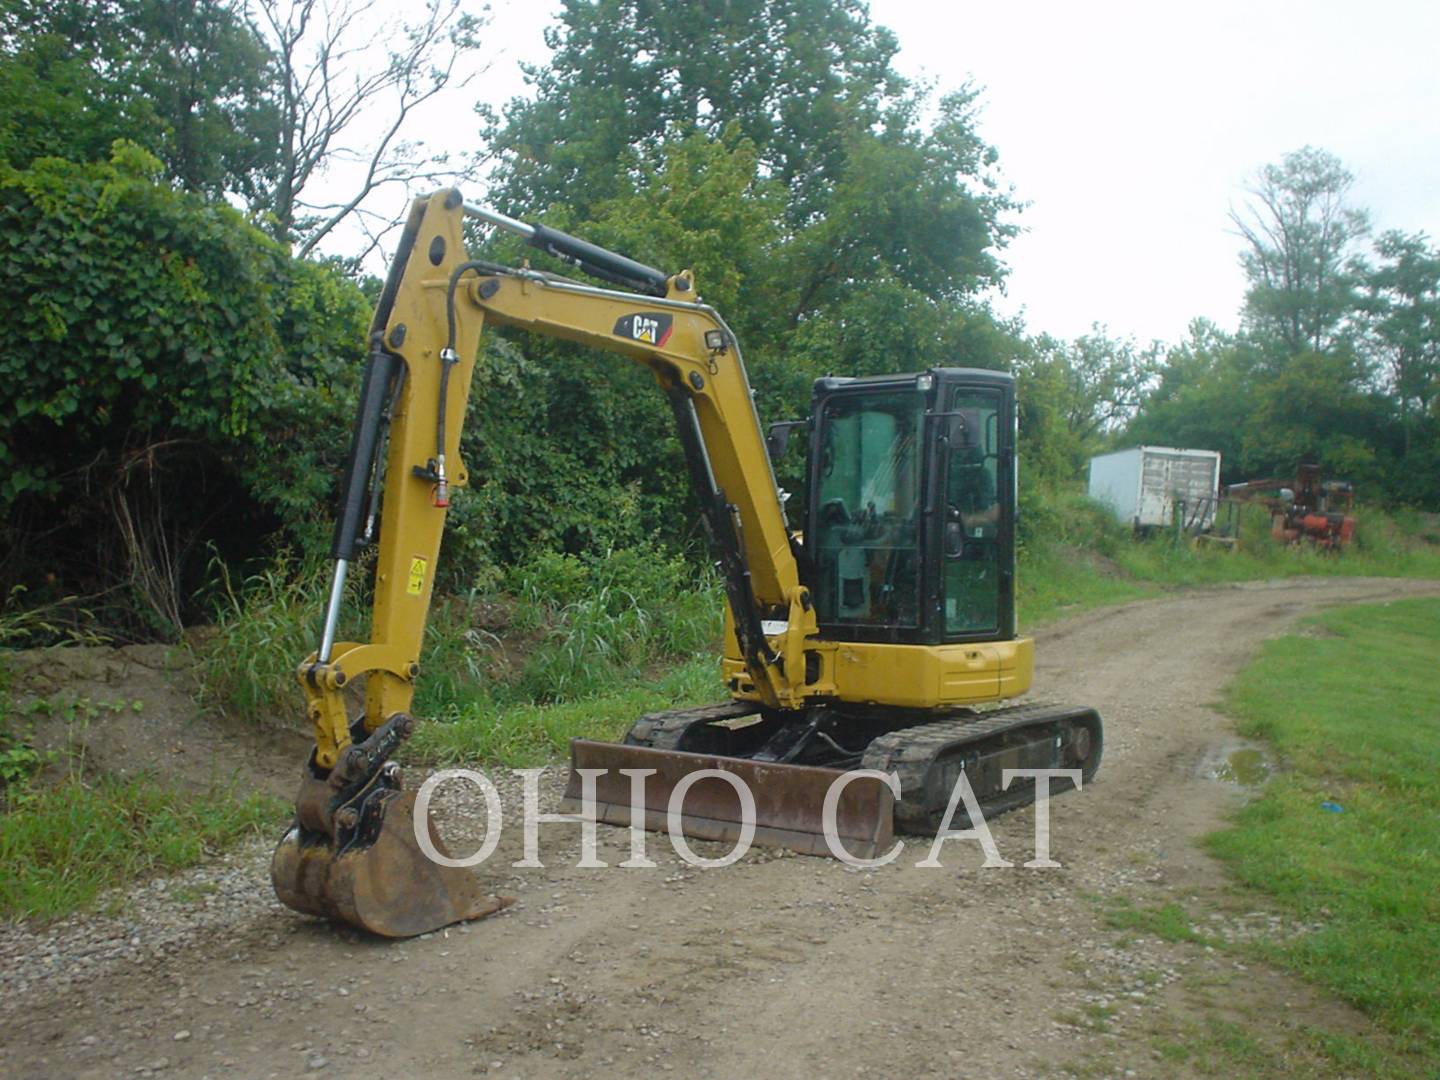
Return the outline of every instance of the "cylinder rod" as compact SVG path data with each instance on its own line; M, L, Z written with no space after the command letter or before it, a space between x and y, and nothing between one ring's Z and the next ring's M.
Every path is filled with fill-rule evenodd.
M533 226L509 217L489 208L475 206L466 202L463 207L463 212L466 216L477 218L490 224L518 234L528 240L534 236L536 230Z
M665 297L668 290L668 276L662 271L544 225L528 225L491 209L465 204L463 213L520 235L531 245L598 278L650 296Z
M327 604L318 657L318 663L325 664L330 662L333 651L346 578L348 569L348 560L337 558L329 598Z

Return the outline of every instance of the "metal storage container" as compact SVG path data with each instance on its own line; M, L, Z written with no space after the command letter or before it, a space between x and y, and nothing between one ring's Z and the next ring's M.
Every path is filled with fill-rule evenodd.
M1214 521L1220 469L1220 453L1215 451L1148 446L1140 446L1091 458L1089 469L1088 495L1110 507L1120 521L1133 524L1137 528L1174 526L1178 509L1182 526L1193 531L1208 528Z

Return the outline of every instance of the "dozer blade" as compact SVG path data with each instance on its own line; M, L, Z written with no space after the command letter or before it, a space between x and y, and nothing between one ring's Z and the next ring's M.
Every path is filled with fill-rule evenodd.
M567 813L585 813L582 770L607 770L595 778L595 818L613 825L637 825L652 831L666 830L671 798L682 778L701 770L719 770L732 774L747 786L756 803L754 843L817 855L835 855L827 841L823 811L828 790L843 771L831 769L575 739L571 743L571 770L561 809ZM873 777L856 777L842 790L834 811L834 834L847 853L857 858L874 858L892 846L894 797L889 786ZM702 777L684 793L681 832L695 839L735 842L741 836L742 810L739 794L729 782L716 777ZM623 769L656 770L644 779L641 820L632 822L632 778L619 772Z
M400 938L423 934L456 922L481 918L507 907L511 899L486 895L471 870L436 864L419 848L414 827L415 792L397 792L384 803L377 836L364 847L352 841L337 853L337 844L327 833L305 829L297 821L284 835L272 856L272 881L278 898L293 910L344 922L385 937ZM437 851L449 858L448 852L431 821L428 834Z

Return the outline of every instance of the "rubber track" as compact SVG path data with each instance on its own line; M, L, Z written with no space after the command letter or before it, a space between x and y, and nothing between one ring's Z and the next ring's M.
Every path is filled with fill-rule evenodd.
M676 750L687 731L695 724L707 724L745 717L759 711L759 706L749 703L732 701L719 704L645 714L635 721L624 739L625 745L636 745L665 750Z
M1082 772L1082 784L1089 781L1098 770L1103 750L1103 736L1098 716L1089 708L1050 704L1028 704L940 720L894 731L873 740L865 752L861 767L899 775L902 796L896 805L896 831L931 832L938 824L934 817L937 805L942 815L952 791L928 790L933 764L976 744L1019 729L1094 716L1092 750ZM1027 805L1033 801L1033 784L1016 785L989 800L977 792L982 812L988 817ZM951 823L953 828L967 828L970 824L962 804ZM1070 781L1057 778L1051 782L1051 795L1070 789Z
M974 745L1011 732L1090 717L1093 746L1082 773L1082 783L1088 783L1099 768L1103 751L1103 730L1097 713L1086 707L1035 703L981 712L966 710L940 719L899 728L869 742L860 767L899 775L902 795L895 808L896 831L932 834L949 803L950 784L934 785L933 765ZM732 702L658 712L639 717L623 742L662 750L678 750L688 730L697 725L714 723L754 714L759 708L751 703ZM1019 781L1002 793L975 793L987 818L1033 803L1033 782ZM972 824L962 805L952 820L950 827L964 829ZM1052 779L1049 792L1054 796L1074 786L1066 779Z

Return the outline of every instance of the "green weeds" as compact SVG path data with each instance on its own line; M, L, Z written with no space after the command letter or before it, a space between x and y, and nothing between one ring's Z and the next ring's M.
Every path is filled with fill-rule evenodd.
M198 796L167 789L149 777L121 778L88 775L82 747L85 728L103 713L135 713L144 709L141 701L95 701L86 697L37 699L16 707L0 665L0 918L56 918L92 905L99 892L141 876L180 869L258 829L274 829L287 812L281 801L254 793L239 799L232 790L217 787ZM40 753L27 742L35 717L58 718L70 728L72 747L66 752ZM65 767L58 780L51 778L56 760Z
M513 573L506 584L511 597L508 641L526 643L512 670L500 676L490 673L482 657L502 649L497 635L481 636L457 622L454 609L435 622L428 667L447 665L440 678L417 694L416 711L440 722L421 727L412 746L416 753L444 762L490 760L512 765L541 763L564 751L572 737L618 738L642 712L720 699L717 652L723 604L717 584L683 560L646 549L633 549L590 560L546 553Z
M497 588L468 596L437 597L432 607L413 708L417 715L442 723L424 725L415 745L419 752L446 760L492 759L510 764L540 760L565 746L572 735L621 734L639 712L685 701L709 701L720 697L717 654L724 600L713 575L678 557L639 547L590 559L548 553L509 573ZM202 702L240 720L255 721L299 715L301 702L295 667L314 647L327 581L320 568L297 567L284 559L237 585L225 579L216 627L196 644ZM350 583L341 638L357 639L363 632L368 574L357 573Z
M16 648L55 644L105 644L109 639L94 628L94 615L73 597L37 603L28 601L25 586L15 586L0 601L0 648Z
M1188 1075L1231 1077L1242 1076L1259 1080L1283 1080L1295 1077L1342 1077L1352 1075L1380 1076L1380 1071L1349 1073L1321 1047L1316 1046L1309 1032L1285 1030L1272 1023L1255 1021L1242 1022L1213 1015L1168 1022L1153 1036L1152 1045L1167 1071L1182 1067Z
M1384 1036L1375 1039L1323 1029L1280 1011L1258 1010L1242 994L1223 1004L1207 1003L1202 1009L1194 1001L1182 1015L1170 1014L1156 1020L1149 1034L1153 1052L1166 1071L1181 1070L1184 1075L1255 1078L1259 1080L1276 1080L1367 1077L1376 1080L1400 1080L1429 1075L1419 1059L1392 1045Z
M720 638L721 600L716 581L679 558L642 548L617 552L589 561L548 553L513 575L514 591L520 598L524 625L544 633L524 667L516 688L519 699L537 703L573 700L611 691L642 676L652 664L713 649Z
M1152 935L1166 942L1185 942L1206 945L1218 944L1196 929L1186 911L1178 904L1173 902L1151 907L1138 906L1128 899L1120 899L1105 912L1105 924L1112 929L1132 930Z
M220 578L218 609L213 628L191 642L198 664L200 702L231 717L253 722L303 714L303 700L296 675L299 664L315 650L330 578L318 564L300 564L283 552L269 567L236 583L220 561L213 563ZM359 584L350 580L346 612L351 627L356 623Z
M46 762L45 756L31 745L31 731L24 715L16 706L10 696L10 677L8 669L0 658L0 805L11 786L21 784L43 767Z
M647 546L590 557L543 553L469 595L436 597L429 622L413 710L417 715L449 724L450 731L424 733L418 745L449 760L488 758L508 762L533 759L565 744L561 732L598 736L610 726L608 710L641 698L658 708L682 699L657 697L677 686L695 689L685 699L712 700L720 696L716 670L724 597L711 572ZM1432 574L1440 578L1440 549L1418 537L1419 521L1365 512L1357 546L1338 556L1278 546L1269 537L1267 516L1256 507L1248 511L1238 551L1177 545L1167 535L1138 540L1102 507L1078 495L1026 496L1021 537L1019 600L1023 624L1032 625L1064 614L1154 594L1164 588L1301 574ZM283 559L237 586L225 577L216 628L199 642L202 702L245 720L298 717L301 708L294 667L313 649L328 584L326 570ZM370 574L357 567L351 578L341 637L364 640Z
M198 796L186 796L146 779L86 778L76 771L54 786L34 786L10 797L8 810L0 815L0 918L52 919L91 906L101 891L140 876L181 869L248 834L274 829L286 812L278 799L252 794L239 799L226 790Z
M677 664L644 686L637 683L585 698L551 704L502 704L481 700L455 704L435 718L442 722L420 726L408 749L423 758L445 764L490 760L515 767L543 764L563 754L574 737L617 741L638 717L647 712L712 702L724 699L716 659L708 654Z
M102 714L130 714L144 711L140 700L97 701L88 697L37 698L18 705L10 694L9 673L0 655L0 919L25 918L52 919L92 906L99 892L141 876L180 869L258 829L274 829L287 810L277 799L254 794L239 798L231 790L219 788L197 795L179 793L145 776L125 779L88 775L83 750L85 729ZM61 721L71 733L69 750L42 752L30 745L35 722L40 717ZM53 779L57 763L63 767L58 779Z

